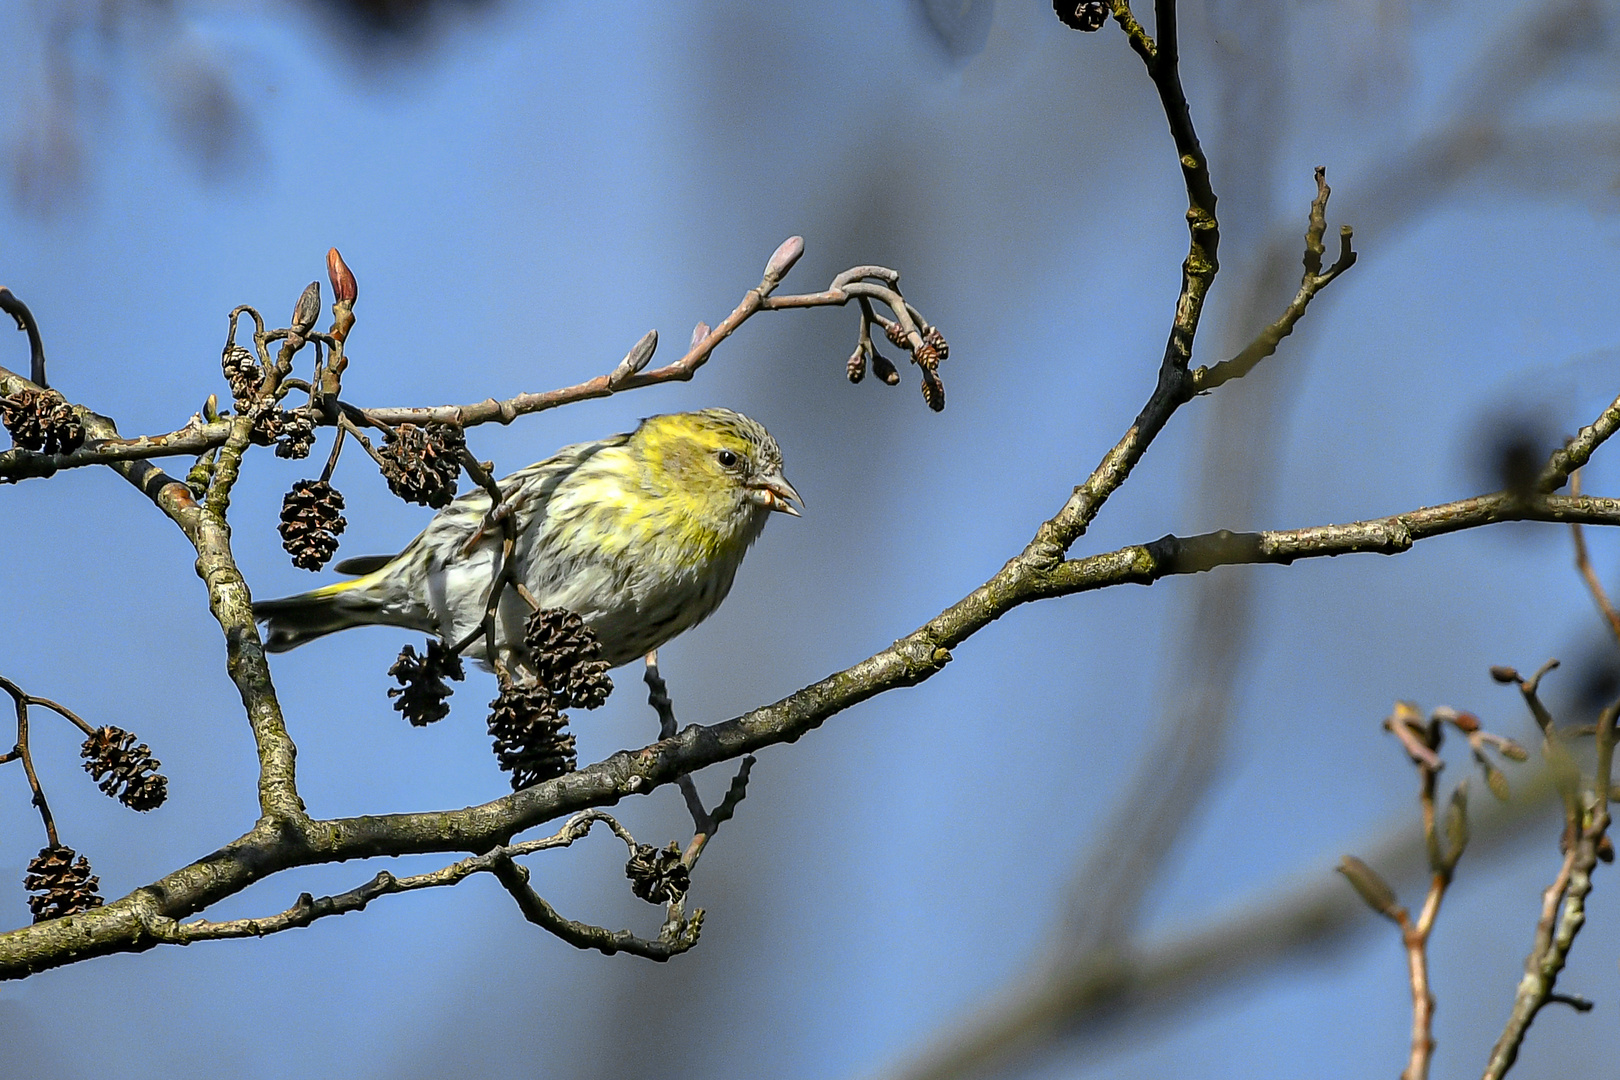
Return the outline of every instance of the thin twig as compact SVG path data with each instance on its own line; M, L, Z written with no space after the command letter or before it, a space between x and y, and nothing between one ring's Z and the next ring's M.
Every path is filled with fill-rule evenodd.
M1578 522L1570 525L1575 555L1575 564L1602 615L1616 639L1620 643L1620 612L1616 611L1591 563L1582 527ZM1571 471L1569 481L1571 495L1577 496L1581 495L1580 470Z
M677 722L666 684L659 672L656 649L645 657L644 678L649 693L648 702L660 718L660 740L673 738L677 731ZM677 783L693 822L695 844L697 837L706 835L712 831L713 821L703 804L690 773L677 778Z
M558 832L548 837L499 847L430 872L399 878L384 870L371 880L347 892L316 898L303 893L292 907L273 915L224 921L193 920L188 923L150 914L143 921L145 931L164 943L184 945L204 941L263 936L309 925L319 919L365 909L370 902L382 896L437 887L453 886L477 873L490 873L507 881L502 875L521 877L526 887L527 871L512 862L515 858L553 848L566 847L588 834L593 824L603 822L634 851L635 839L612 817L600 811L588 811L572 818ZM542 924L573 944L609 952L626 951L661 961L689 948L698 940L695 928L676 941L655 941L563 918L529 889L526 903L544 905Z
M1500 1080L1515 1063L1524 1038L1541 1009L1552 1001L1558 976L1564 968L1572 944L1585 921L1585 900L1592 887L1591 877L1610 823L1609 802L1616 724L1620 708L1619 700L1603 711L1595 734L1597 755L1588 807L1577 806L1567 813L1566 832L1568 847L1558 875L1545 892L1534 944L1525 966L1504 1031L1493 1048L1484 1073L1484 1080Z
M682 855L682 862L690 871L721 824L732 818L738 805L746 796L750 773L756 759L751 755L745 755L739 769L721 802L712 813L704 808L701 797L690 774L684 774L675 778L694 824L694 835ZM649 704L660 718L660 740L668 740L677 734L677 722L666 684L659 671L656 650L646 656L644 678L649 691Z
M1325 272L1322 268L1323 238L1325 230L1325 212L1330 192L1325 180L1325 170L1319 166L1315 172L1317 194L1311 205L1304 258L1304 271L1298 291L1284 313L1238 354L1211 367L1200 367L1191 372L1195 392L1202 393L1247 374L1261 361L1275 353L1282 340L1291 334L1316 294L1356 263L1356 254L1351 245L1353 233L1348 224L1341 229L1338 259Z
M345 439L348 433L348 429L339 425L336 432L328 459L319 478L323 483L329 482L338 462Z
M50 848L58 847L60 843L55 824L42 786L35 770L30 749L28 708L31 698L10 680L0 677L0 688L13 698L16 715L16 741L12 754L21 760L32 794L32 803L40 814Z
M9 288L0 287L0 310L13 317L19 330L27 334L30 350L30 380L42 388L48 388L45 359L42 337L35 319L27 305L14 295Z
M895 272L881 267L859 266L835 278L832 287L821 292L777 297L771 294L775 286L769 267L760 285L747 291L731 313L706 335L692 343L686 354L672 363L655 369L630 372L622 363L611 372L575 385L541 393L525 393L503 400L490 399L468 405L415 408L388 407L364 409L367 418L390 424L439 422L452 423L464 428L491 422L509 424L518 417L585 400L606 397L622 391L670 382L689 381L711 356L717 346L757 312L844 305L862 296L872 296L891 307L902 324L913 323L910 306L891 284L899 279ZM872 276L890 284L877 286L860 280ZM639 358L635 348L627 359Z

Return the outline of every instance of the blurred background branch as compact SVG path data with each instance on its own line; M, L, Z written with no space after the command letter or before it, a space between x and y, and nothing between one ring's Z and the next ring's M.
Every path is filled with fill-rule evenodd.
M980 1017L955 1022L897 1075L913 1079L988 1075L1015 1058L1027 1064L1062 1050L1097 1012L1124 1018L1133 1010L1111 999L1108 974L1138 950L1133 942L1149 894L1176 852L1178 842L1219 779L1257 621L1262 619L1252 568L1201 576L1190 591L1162 668L1161 692L1171 696L1155 739L1142 753L1136 779L1117 801L1076 870L1051 940ZM1405 139L1338 184L1336 214L1379 242L1364 257L1388 251L1395 235L1440 209L1453 186L1483 173L1553 198L1570 194L1556 175L1587 185L1620 176L1620 149L1600 125L1561 142L1552 128L1511 120L1515 105L1565 75L1572 56L1613 54L1612 26L1602 6L1583 0L1555 0L1521 11L1453 82L1451 109L1437 125ZM1209 4L1208 17L1220 46L1213 51L1218 133L1213 168L1222 202L1227 270L1218 293L1225 354L1235 354L1283 296L1298 255L1296 209L1275 204L1276 163L1282 137L1289 128L1286 47L1293 8L1268 0ZM1246 380L1242 394L1216 394L1208 410L1197 481L1192 486L1192 520L1208 527L1242 528L1264 520L1273 505L1279 450L1302 375L1321 339L1307 327ZM1280 921L1281 934L1224 922L1188 950L1224 941L1237 949L1224 961L1238 968L1285 958L1315 935L1337 936L1353 921L1354 912L1331 899L1331 881L1311 896ZM1173 950L1137 971L1199 973L1199 962L1183 965ZM1387 64L1400 52L1396 42L1382 42L1372 62Z

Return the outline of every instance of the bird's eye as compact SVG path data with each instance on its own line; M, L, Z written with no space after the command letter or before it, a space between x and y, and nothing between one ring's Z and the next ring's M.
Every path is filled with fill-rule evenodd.
M720 465L724 468L730 469L734 468L738 465L739 461L738 455L732 451L727 449L723 449L717 452L717 459Z

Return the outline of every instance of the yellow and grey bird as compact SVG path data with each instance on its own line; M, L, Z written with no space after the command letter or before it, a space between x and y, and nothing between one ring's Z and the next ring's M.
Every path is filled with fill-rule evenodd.
M601 640L601 657L614 667L641 657L712 614L729 592L741 560L774 510L796 516L800 496L783 475L780 449L763 425L728 409L710 409L647 418L632 432L571 446L499 482L515 526L514 573L543 608L562 607L577 613ZM397 556L348 559L336 569L362 576L291 597L255 603L254 615L267 626L266 649L279 653L331 632L362 625L384 624L424 631L456 644L474 631L484 616L502 545L501 528L485 528L491 498L480 488L456 498ZM523 665L523 622L530 608L508 589L498 608L496 651L505 662ZM488 662L487 643L479 641L468 654Z

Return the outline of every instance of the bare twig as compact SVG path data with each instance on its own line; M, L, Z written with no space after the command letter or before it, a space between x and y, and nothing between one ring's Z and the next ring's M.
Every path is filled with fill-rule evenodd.
M36 320L28 307L7 288L0 287L0 310L12 316L19 330L27 334L30 350L30 381L43 388L48 387L43 342Z
M694 835L682 855L682 862L689 870L693 867L720 824L732 818L738 804L746 797L748 779L756 758L745 754L739 769L721 802L712 813L705 809L690 773L675 778L694 824ZM676 736L677 725L672 702L658 668L656 650L646 657L644 679L649 691L649 704L660 718L660 740L666 740Z
M14 683L0 676L0 688L14 699L16 720L16 741L8 760L21 760L32 795L32 803L39 813L51 848L58 847L60 843L53 816L49 808L45 794L34 767L30 745L28 708L33 700Z
M677 722L666 684L659 671L656 650L645 657L644 681L648 688L648 702L660 718L660 740L672 738L677 732ZM677 783L693 822L695 837L708 834L714 825L704 806L690 774L677 777Z
M1616 611L1591 563L1582 526L1572 522L1571 527L1576 567L1587 586L1598 609L1617 641L1620 641L1620 612ZM1570 493L1576 496L1581 495L1580 470L1575 470L1569 475Z
M1304 258L1304 271L1298 291L1282 315L1233 358L1222 361L1211 367L1201 367L1191 372L1195 392L1204 392L1247 374L1261 361L1275 353L1282 340L1291 334L1316 294L1354 264L1357 256L1351 245L1353 233L1349 225L1341 229L1338 258L1325 272L1322 265L1325 212L1330 192L1325 180L1325 169L1319 166L1315 172L1317 194L1311 205Z
M574 385L542 393L525 393L500 401L490 399L469 405L426 408L365 408L366 417L387 424L441 422L466 427L492 422L507 424L521 416L650 385L690 380L723 341L757 312L828 306L842 306L862 296L874 296L893 307L901 322L911 322L909 305L894 288L866 283L861 279L875 276L893 285L899 274L881 267L858 267L839 275L829 289L816 293L775 297L771 293L796 258L782 258L784 252L802 251L802 239L794 237L784 242L768 264L760 284L747 292L728 316L699 339L696 334L686 354L670 364L649 370L635 369L650 360L656 337L644 337L613 372Z
M1467 815L1467 780L1461 781L1453 792L1442 830L1436 804L1437 780L1443 764L1438 755L1447 721L1456 724L1461 715L1452 709L1436 709L1427 719L1411 704L1399 701L1383 726L1398 737L1419 773L1419 795L1423 840L1430 872L1429 886L1416 920L1398 903L1392 889L1367 865L1351 856L1344 857L1339 868L1367 905L1393 922L1400 930L1406 955L1413 1016L1410 1051L1401 1080L1427 1080L1435 1045L1433 1025L1436 1004L1430 981L1427 945L1457 864L1470 839Z
M303 893L292 907L274 915L217 922L204 920L183 922L154 914L144 918L142 927L157 940L186 946L194 942L263 936L306 926L321 918L364 910L370 902L382 896L429 888L453 886L477 873L490 873L498 877L521 879L526 890L527 872L512 861L516 858L544 850L566 847L588 834L593 824L603 821L634 851L635 839L612 817L600 811L588 811L571 818L559 831L549 837L503 846L426 873L402 877L383 871L367 882L344 893L316 898ZM697 941L697 927L671 941L642 939L627 931L613 931L565 919L530 890L526 902L543 905L545 927L582 948L595 948L610 954L622 950L662 961L691 947Z
M1590 788L1577 803L1565 796L1567 849L1559 872L1545 893L1532 949L1525 966L1504 1031L1493 1048L1484 1073L1485 1080L1500 1080L1515 1063L1522 1041L1539 1011L1554 999L1556 981L1567 960L1568 953L1585 920L1585 900L1592 887L1591 875L1599 860L1610 821L1609 804L1616 723L1620 707L1619 700L1603 711L1595 733L1597 757ZM1560 767L1548 754L1549 766Z
M1099 1024L1184 1014L1184 1009L1169 1014L1163 1006L1212 996L1238 978L1262 972L1284 960L1325 960L1377 910L1317 869L1293 882L1268 885L1239 908L1136 948L1077 956L1065 965L1016 984L907 1065L883 1072L889 1080L957 1080L1010 1073L1009 1066ZM1485 846L1500 850L1521 837L1555 793L1544 774L1524 782L1511 804L1487 806L1476 821L1473 848ZM1364 847L1369 861L1397 872L1400 879L1430 878L1423 831L1407 825Z

